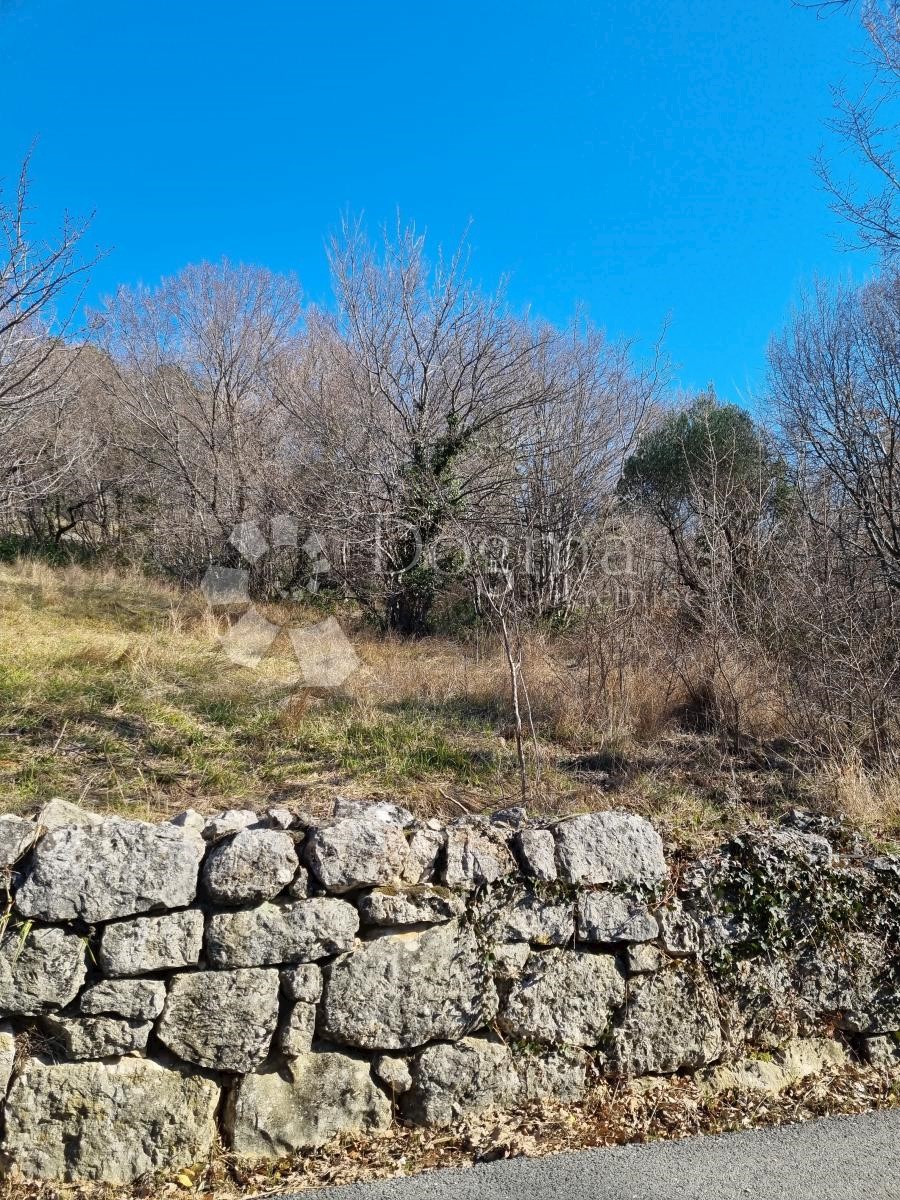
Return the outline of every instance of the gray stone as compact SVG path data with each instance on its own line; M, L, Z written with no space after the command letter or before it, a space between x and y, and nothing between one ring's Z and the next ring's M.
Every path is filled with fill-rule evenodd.
M314 829L307 838L304 851L305 861L317 878L328 891L341 894L359 888L399 881L407 860L408 846L402 828L393 822L366 815L362 817L346 817Z
M107 1016L61 1017L53 1015L45 1017L42 1022L48 1034L63 1047L67 1057L72 1060L103 1059L145 1049L152 1027L152 1021L139 1021Z
M199 1075L188 1076L145 1059L125 1058L113 1063L92 1062L51 1064L33 1057L26 1062L13 1083L6 1106L4 1149L24 1176L63 1182L88 1181L127 1183L147 1173L162 1170L173 1172L206 1157L216 1138L215 1114L219 1098L218 1086Z
M453 922L417 932L384 935L364 944L353 953L340 958L327 970L322 1012L323 1035L336 1042L369 1049L409 1049L433 1040L458 1038L488 1022L496 1011L497 998L487 960L472 930Z
M587 893L579 896L577 910L578 936L581 941L596 943L641 942L651 941L659 935L659 925L645 905L624 896L612 893Z
M377 888L359 898L358 907L362 919L365 924L384 927L442 923L461 915L465 910L466 905L464 896L444 888L427 885L418 885L406 888L388 887Z
M754 1092L770 1095L776 1095L810 1077L840 1070L847 1066L847 1053L838 1042L830 1038L793 1039L769 1059L748 1057L720 1065L704 1072L700 1081L704 1091L714 1094L725 1091Z
M664 954L655 946L645 943L638 943L627 948L625 957L627 969L630 974L648 973L660 969L666 961Z
M288 830L295 826L295 818L293 813L288 809L278 807L274 807L267 810L267 822L273 829Z
M833 848L826 838L818 834L790 829L772 831L758 836L758 841L767 840L774 849L791 858L806 862L808 866L823 867L831 867L833 860Z
M307 810L294 808L292 811L293 822L292 827L298 834L298 845L308 830L314 827L320 822L320 818L314 816Z
M438 877L440 859L446 843L446 832L442 829L434 829L426 826L414 830L410 836L407 857L402 874L403 882L414 884L434 882Z
M316 1017L316 1005L300 1001L294 1004L279 1034L279 1045L284 1055L289 1058L295 1058L310 1051L314 1037Z
M115 1015L136 1020L153 1020L161 1013L165 1002L166 988L163 980L117 979L102 981L86 989L80 996L79 1007L82 1013L90 1015Z
M187 833L196 836L201 836L208 820L205 816L193 808L188 808L170 819L170 824L182 829Z
M370 802L337 797L333 806L333 818L338 819L350 818L379 821L397 826L402 829L408 828L414 824L415 818L407 809L386 801Z
M95 826L101 824L105 818L102 814L90 811L59 798L53 798L42 807L36 819L36 826L38 830L48 833L66 826Z
M14 1031L10 1025L3 1022L0 1026L0 1104L6 1094L15 1063L16 1049Z
M585 1094L587 1072L591 1062L589 1055L583 1051L570 1047L552 1049L540 1054L528 1053L516 1059L516 1066L520 1081L522 1098L527 1101L543 1101L550 1100L563 1103L578 1102Z
M292 1000L315 1005L320 1000L323 989L323 976L320 968L314 964L302 964L295 967L286 969L281 972L281 984L283 992Z
M652 887L665 878L667 873L661 838L651 824L633 813L607 811L582 815L560 822L555 829L558 868L562 876L577 885L596 884L636 884Z
M255 904L273 898L293 881L298 865L298 860L293 841L287 833L278 830L249 828L239 832L231 838L220 842L209 852L203 867L203 881L206 892L214 902L227 905Z
M86 974L86 947L82 937L59 928L32 928L12 926L8 928L0 941L0 1012L24 1016L35 1016L64 1006L73 1000L83 984Z
M306 899L310 896L311 890L311 883L309 873L305 867L299 866L292 881L285 890L285 897L294 900Z
M408 1060L404 1056L390 1055L378 1055L373 1062L373 1072L377 1079L387 1087L395 1094L399 1095L409 1090L412 1085L412 1077Z
M252 909L214 914L209 918L206 939L206 951L209 962L216 967L264 966L307 961L331 956L346 951L353 946L360 919L355 908L345 901L331 898L314 898L284 903L264 903Z
M391 1102L372 1080L368 1062L332 1051L315 1051L287 1061L284 1073L273 1070L246 1075L232 1088L225 1112L225 1126L234 1154L254 1158L280 1158L320 1146L339 1134L379 1131L388 1128L391 1122Z
M440 1044L427 1047L415 1059L412 1070L412 1086L403 1098L403 1114L416 1123L431 1126L449 1126L472 1114L492 1109L502 1109L514 1103L519 1091L519 1081L509 1049L503 1043L467 1037L454 1044Z
M850 844L854 853L862 852L868 845L845 815L832 816L817 812L796 808L789 811L781 817L781 828L792 828L808 833L814 833L825 838L831 845Z
M531 951L529 944L525 942L495 945L492 949L495 979L509 981L519 978L524 970L529 958Z
M528 821L527 808L517 805L498 810L491 814L490 819L491 824L505 827L509 831L514 832L522 829Z
M279 972L272 970L232 970L228 971L199 971L176 975L170 982L168 996L157 1030L159 1039L177 1056L204 1067L240 1073L250 1071L267 1056L278 1021Z
M484 925L486 935L490 940L500 943L526 942L538 946L563 946L573 942L575 931L574 909L571 901L546 899L530 893L521 893L507 902L491 903L492 912L485 914Z
M881 1035L861 1039L861 1050L865 1061L875 1068L892 1072L900 1070L900 1042L894 1036L888 1035Z
M207 842L216 843L245 829L259 826L260 822L257 814L251 810L245 809L230 809L215 814L207 818L202 829L202 836Z
M476 825L451 827L447 832L444 879L448 887L455 888L472 889L482 884L495 882L511 873L515 866L504 837L496 830Z
M845 1017L841 1027L849 1032L870 1033L888 1033L896 1031L900 1025L900 991L896 984L888 981L883 983L866 1012L853 1019Z
M683 967L675 967L655 974L638 977L630 983L627 1008L621 1023L614 1034L612 1059L619 1071L624 1075L666 1074L685 1069L694 1070L715 1061L722 1053L723 1045L716 995L706 976Z
M198 962L202 948L204 925L203 914L197 910L186 910L181 912L122 921L105 926L101 935L98 954L99 963L106 974L113 977L132 976L193 965Z
M853 1033L874 1034L890 1032L900 1027L900 993L894 983L891 955L882 938L875 934L859 931L845 932L838 943L825 941L820 945L812 944L801 954L795 969L797 989L801 1003L813 1019L812 1024L824 1017L837 1020L838 1027Z
M714 914L705 915L700 921L700 940L703 956L707 956L717 951L737 945L749 939L752 935L751 923L746 917L735 914Z
M590 1047L599 1045L607 1035L612 1021L612 1011L623 1003L625 996L625 982L613 956L563 950L552 950L530 956L527 970L521 979L513 984L498 1021L500 1028L509 1035L530 1040Z
M520 864L524 873L534 878L547 881L555 881L557 877L555 850L555 840L551 831L546 829L523 829L514 839L514 848Z
M786 956L766 954L752 959L733 959L729 967L727 988L720 990L721 1011L723 1026L732 1042L767 1047L777 1046L796 1035L802 1010L796 995L791 962Z
M655 913L660 932L660 941L667 954L677 957L688 957L699 953L701 944L701 929L699 923L692 914L686 911L678 900L673 900Z
M8 869L20 859L27 851L35 839L37 828L33 822L12 814L2 814L0 818L0 869Z
M23 916L49 921L82 920L90 923L104 921L161 908L177 908L189 904L196 895L198 870L203 852L203 843L170 824L155 825L111 817L94 826L63 826L41 838L33 854L31 869L15 896L16 907Z

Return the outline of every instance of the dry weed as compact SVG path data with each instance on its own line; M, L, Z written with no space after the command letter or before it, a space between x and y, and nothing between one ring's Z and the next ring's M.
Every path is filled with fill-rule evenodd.
M854 827L860 828L871 836L885 835L892 838L900 835L900 772L878 772L866 769L857 757L853 756L847 762L823 771L821 787L826 807L846 817Z

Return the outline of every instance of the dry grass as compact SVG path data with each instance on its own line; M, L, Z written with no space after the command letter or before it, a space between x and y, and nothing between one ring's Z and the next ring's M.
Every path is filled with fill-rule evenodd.
M335 792L398 799L422 814L454 815L520 800L507 664L498 642L479 632L466 639L430 638L412 642L378 635L349 606L336 613L363 665L343 686L330 692L304 689L286 632L256 670L234 665L218 643L228 621L211 613L199 592L186 593L138 573L56 568L29 561L0 568L0 806L28 812L53 795L139 816L164 816L189 805L210 810L228 804L288 803L316 812L327 811ZM599 806L631 807L653 818L676 841L701 847L732 827L770 818L798 803L845 811L876 836L900 832L897 781L867 776L859 767L828 775L769 753L765 739L779 726L779 702L771 671L705 650L676 660L662 640L617 648L614 638L536 632L525 638L523 668L537 736L528 748L529 808L552 815ZM268 605L266 617L282 627L322 620L321 610ZM719 732L716 719L731 706L746 733L739 744Z
M875 772L867 769L855 758L848 762L822 771L819 784L825 805L848 818L853 825L875 837L885 832L894 835L900 834L900 772Z
M256 670L237 666L223 654L217 638L225 626L208 611L199 593L185 594L143 576L49 568L32 561L0 569L0 797L6 808L30 809L54 794L139 813L169 812L188 803L211 807L238 800L256 803L294 798L310 804L336 788L432 799L448 788L468 806L504 800L516 767L511 749L495 726L504 706L497 663L444 642L409 644L383 642L361 627L352 613L344 615L363 665L342 689L326 694L303 691L288 638L282 635ZM266 616L284 625L321 620L321 613L268 606Z

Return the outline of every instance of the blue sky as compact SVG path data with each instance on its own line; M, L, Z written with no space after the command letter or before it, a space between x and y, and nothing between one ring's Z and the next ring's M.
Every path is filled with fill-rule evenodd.
M853 55L862 42L852 15L821 20L783 0L608 0L604 3L467 0L441 5L392 0L301 2L0 0L0 65L6 96L0 127L0 174L8 179L35 137L33 198L39 227L49 228L62 209L96 213L91 238L111 250L91 281L92 299L123 282L153 282L188 262L223 256L296 272L314 300L329 296L323 242L344 211L363 212L374 226L401 213L444 243L454 243L470 221L474 275L488 286L507 271L511 300L555 321L566 321L580 304L612 333L652 341L667 314L671 319L668 347L684 387L714 382L723 396L748 402L763 380L766 341L786 317L800 287L816 274L865 276L871 261L842 251L834 240L840 232L811 169L817 147L828 144L829 83L859 78Z

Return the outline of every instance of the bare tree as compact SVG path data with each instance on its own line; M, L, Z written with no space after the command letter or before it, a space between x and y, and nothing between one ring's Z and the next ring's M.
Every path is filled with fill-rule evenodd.
M523 543L528 572L521 576L525 590L518 599L533 616L568 616L584 597L585 588L594 578L609 545L609 535L619 530L615 489L625 461L649 421L665 376L660 343L648 367L636 368L630 343L610 343L599 329L577 324L563 335L546 341L537 369L541 371L543 399L520 425L517 438L513 520L508 536ZM501 511L485 516L490 532L501 531Z
M897 440L900 429L900 275L891 272L862 287L820 285L803 302L788 329L770 348L771 400L805 508L804 521L774 579L768 623L773 637L773 657L785 664L805 742L831 755L855 753L886 767L895 755L900 677L900 467Z
M20 494L7 516L7 527L33 546L65 544L93 551L135 544L139 518L131 506L134 466L120 450L122 417L111 384L115 377L113 363L89 345L70 348L59 347L57 352L70 354L73 361L65 379L61 404L46 402L20 427L20 445L31 445L42 476L42 487ZM52 445L46 434L50 422L53 426Z
M56 239L46 241L34 235L29 208L29 158L24 159L12 197L8 200L0 193L0 415L0 500L8 504L52 484L54 449L60 414L66 400L64 382L76 356L65 346L89 273L97 258L86 259L81 252L88 222L76 222L65 216Z
M873 557L892 589L900 586L900 310L900 273L891 273L860 288L822 285L801 305L789 329L770 348L772 398L785 435L807 477L807 492L836 492L835 500L820 509L828 517L831 533L851 555Z
M284 405L305 428L318 428L320 443L303 464L304 488L317 478L320 491L338 492L354 527L342 544L368 550L370 570L362 576L346 575L363 593L374 585L380 610L390 628L413 635L424 631L442 578L454 569L454 552L443 553L442 535L496 492L513 467L515 443L506 437L513 415L531 412L546 394L546 382L531 367L542 346L556 334L511 317L501 295L483 296L466 280L464 250L430 265L425 256L425 240L410 227L385 240L381 252L375 250L359 224L347 223L329 250L338 309L334 318L318 315L318 344L305 371L285 381L280 392Z
M863 170L863 179L844 179L823 154L817 161L818 174L831 197L833 210L853 226L860 246L876 248L888 259L900 252L900 3L896 0L864 0L860 19L868 37L867 65L870 77L861 94L854 95L842 86L833 88L836 115L831 125L851 148ZM836 4L812 5L820 10L848 6L845 0Z
M115 366L113 387L118 408L127 419L119 424L119 435L132 463L136 488L156 511L155 541L161 553L174 548L185 564L203 565L226 540L239 522L265 516L271 488L285 461L283 417L270 391L275 364L297 337L302 309L297 281L260 268L223 264L190 266L154 290L122 288L95 318L100 343Z

